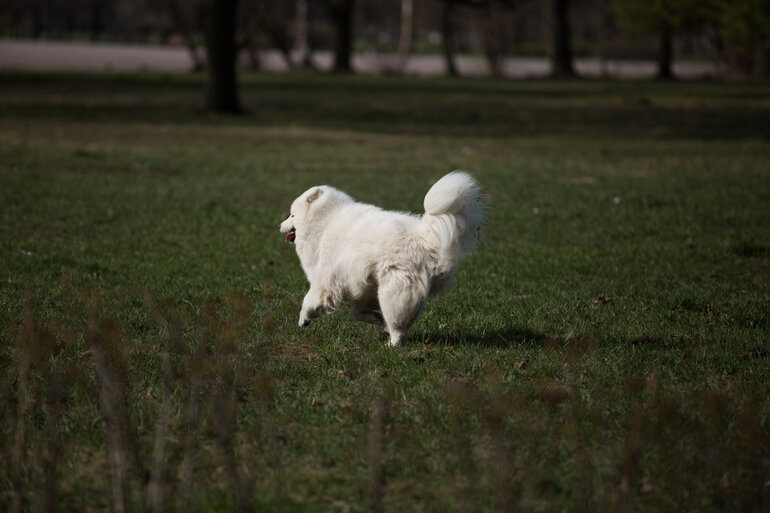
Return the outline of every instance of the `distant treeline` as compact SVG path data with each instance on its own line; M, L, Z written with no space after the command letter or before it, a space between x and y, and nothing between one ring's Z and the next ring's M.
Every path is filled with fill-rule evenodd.
M312 66L313 50L334 50L337 71L350 71L350 54L355 51L398 54L393 70L397 72L410 53L444 53L449 74L457 74L452 57L459 53L483 54L488 60L493 74L498 73L504 56L549 56L556 74L571 75L573 56L588 56L608 59L657 59L660 77L669 77L674 59L708 60L720 63L725 75L766 78L770 70L770 0L308 0L238 0L236 38L238 51L245 51L258 67L258 49L279 48L290 66ZM210 0L6 0L0 4L0 37L93 40L185 45L198 68L205 66L204 41Z

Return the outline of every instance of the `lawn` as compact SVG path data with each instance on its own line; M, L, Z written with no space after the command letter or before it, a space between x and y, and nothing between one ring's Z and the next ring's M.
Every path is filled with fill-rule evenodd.
M292 75L246 75L240 79L245 115L232 117L204 113L201 75L0 73L0 456L0 509L12 511L404 511L769 511L770 495L770 85L708 82L505 81ZM294 251L277 229L293 198L313 184L335 184L358 199L392 209L420 212L429 185L453 168L469 170L484 185L490 207L483 249L462 266L455 288L429 303L405 347L388 349L384 334L340 311L302 329L296 323L306 283Z

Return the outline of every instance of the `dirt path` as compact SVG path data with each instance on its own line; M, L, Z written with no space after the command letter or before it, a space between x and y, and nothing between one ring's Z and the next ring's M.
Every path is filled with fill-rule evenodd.
M71 71L136 71L147 70L181 72L191 70L192 63L186 50L179 47L162 46L76 43L0 40L0 69L50 70ZM640 78L654 76L655 64L651 61L600 61L596 59L576 59L575 66L579 74L592 77L604 75L623 78ZM508 58L503 65L503 74L512 78L527 78L547 75L550 69L549 63L544 59L532 58ZM353 59L353 68L362 73L381 73L396 70L396 56L377 54L356 54ZM410 57L405 68L406 74L424 76L444 74L444 63L439 55L419 55ZM678 62L674 64L674 74L682 78L696 78L715 75L716 69L713 64ZM476 56L462 56L457 59L457 65L462 75L484 75L489 71L483 58ZM264 71L279 72L287 70L284 61L276 51L264 51L260 56ZM329 52L316 52L313 58L320 69L329 69L333 58Z

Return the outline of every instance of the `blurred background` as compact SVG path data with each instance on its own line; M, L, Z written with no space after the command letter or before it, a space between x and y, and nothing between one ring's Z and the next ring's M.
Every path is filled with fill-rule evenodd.
M279 71L300 68L345 72L421 75L488 75L510 78L579 74L584 76L687 78L718 77L766 78L770 69L770 2L763 0L261 0L4 0L0 5L0 67L84 70L202 70L219 55L239 68Z

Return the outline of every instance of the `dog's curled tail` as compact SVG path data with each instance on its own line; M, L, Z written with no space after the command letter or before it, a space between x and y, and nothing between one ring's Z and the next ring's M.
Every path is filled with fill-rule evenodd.
M471 175L463 171L455 171L446 175L433 185L426 195L424 201L425 215L422 220L431 233L436 249L440 252L441 266L451 270L465 258L475 252L479 244L481 227L484 221L483 212L486 208L481 191L481 187Z

